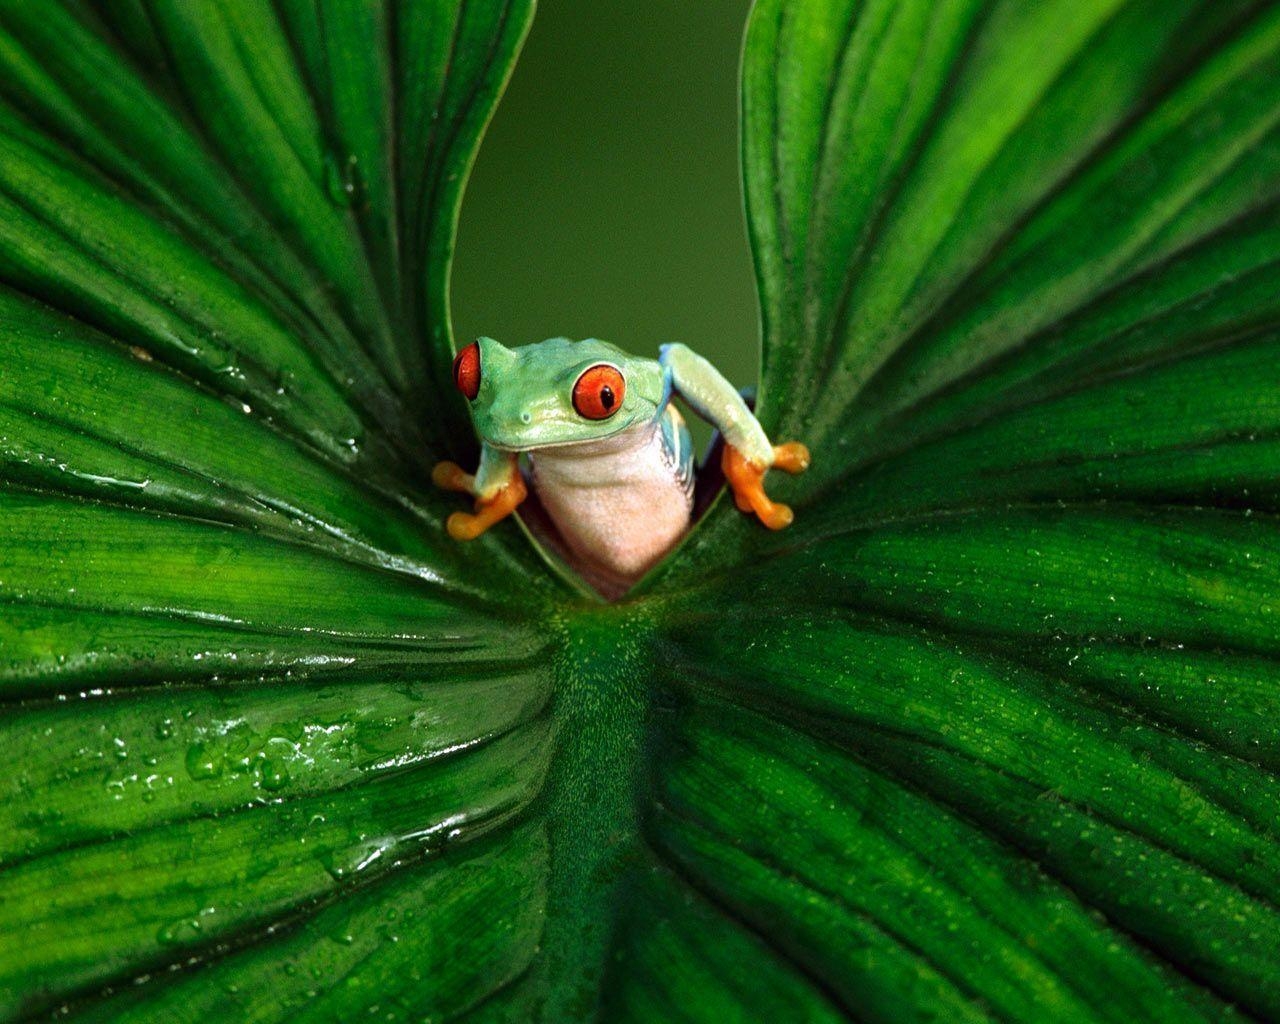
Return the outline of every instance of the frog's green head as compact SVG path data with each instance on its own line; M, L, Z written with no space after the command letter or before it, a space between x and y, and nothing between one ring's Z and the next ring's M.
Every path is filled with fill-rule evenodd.
M593 339L578 341L558 337L512 350L485 336L460 351L454 363L454 379L460 391L469 399L475 427L482 440L499 449L522 451L599 440L654 417L665 398L664 372L656 360L631 357L611 344Z

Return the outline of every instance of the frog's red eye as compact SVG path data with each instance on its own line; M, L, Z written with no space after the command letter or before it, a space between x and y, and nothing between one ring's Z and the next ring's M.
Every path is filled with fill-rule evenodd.
M601 364L588 369L581 374L574 386L572 394L573 407L581 416L592 420L602 420L610 417L621 407L625 393L625 381L619 370L612 366Z
M478 343L473 342L461 351L455 358L452 371L456 387L469 400L474 400L477 396L481 380L480 352Z

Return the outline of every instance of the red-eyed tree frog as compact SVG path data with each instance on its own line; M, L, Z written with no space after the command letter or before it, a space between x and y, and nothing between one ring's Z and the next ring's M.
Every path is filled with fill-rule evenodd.
M809 451L799 442L773 445L737 390L707 361L682 344L663 345L658 360L633 357L606 341L557 338L511 349L483 336L459 352L453 364L454 383L467 400L482 447L479 467L473 476L451 462L439 462L432 475L437 486L475 497L474 513L456 512L447 519L447 532L457 540L473 539L513 512L529 493L519 464L521 453L528 456L532 486L578 568L626 587L669 551L689 528L692 506L694 462L689 432L671 397L677 392L688 406L719 429L725 441L721 465L738 507L775 531L791 524L792 509L770 500L762 483L770 467L797 474L809 466Z

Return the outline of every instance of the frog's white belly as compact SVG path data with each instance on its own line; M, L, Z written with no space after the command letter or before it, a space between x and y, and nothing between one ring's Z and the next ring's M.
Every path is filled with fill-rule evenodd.
M530 454L534 485L538 496L572 554L589 565L630 582L640 576L673 547L689 526L692 503L690 480L667 449L657 423L645 423L602 440L539 450Z

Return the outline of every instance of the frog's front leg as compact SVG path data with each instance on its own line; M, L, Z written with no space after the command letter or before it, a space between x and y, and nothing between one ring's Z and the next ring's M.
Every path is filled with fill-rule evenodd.
M660 363L671 376L672 385L696 412L719 429L725 440L722 467L738 508L745 513L753 513L770 529L782 529L793 521L790 507L770 500L764 489L764 476L771 467L793 474L803 472L810 465L810 454L804 444L793 442L773 445L737 390L706 360L682 344L669 344L661 347Z
M455 463L448 461L437 463L432 474L433 482L443 489L471 494L475 499L474 513L456 512L449 516L446 526L448 534L456 540L470 540L478 537L495 524L509 516L527 496L527 486L519 469L517 453L502 451L484 443L478 470L474 475L467 473Z

